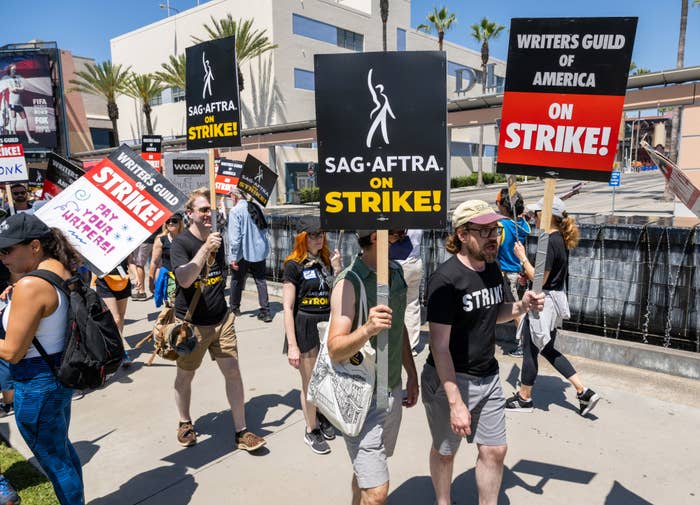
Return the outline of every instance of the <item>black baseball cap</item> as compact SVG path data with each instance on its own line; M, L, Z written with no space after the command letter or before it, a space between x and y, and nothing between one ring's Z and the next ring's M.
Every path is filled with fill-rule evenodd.
M308 232L316 232L321 230L320 218L316 216L312 215L303 215L299 220L297 224L297 233Z
M38 218L33 215L25 213L19 213L5 219L0 225L0 249L9 247L29 240L45 238L52 235L51 229Z

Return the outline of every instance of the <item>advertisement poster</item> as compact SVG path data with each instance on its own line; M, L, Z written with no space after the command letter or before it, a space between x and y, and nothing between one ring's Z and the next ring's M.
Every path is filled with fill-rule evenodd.
M43 188L43 192L44 198L53 198L81 177L84 172L78 167L71 162L54 153L49 153L49 158Z
M14 182L19 181L27 181L29 178L29 173L24 154L24 150L19 138L15 136L0 136L0 183Z
M240 175L243 169L243 162L235 160L231 160L226 158L216 158L216 173L215 184L216 194L221 195L227 195L230 193L231 189L237 187Z
M38 147L53 148L57 146L56 119L52 82L48 55L42 54L22 55L0 55L0 134L17 135L26 148Z
M515 19L511 21L508 59L498 151L497 173L565 178L583 180L608 181L616 155L620 123L638 18L621 18L571 18Z
M278 175L267 166L251 155L247 155L238 183L238 188L252 196L258 203L264 207L267 205L271 193L277 181Z
M39 209L35 214L49 226L60 228L71 243L85 259L96 274L103 275L114 268L158 228L178 209L184 206L186 198L174 185L150 166L137 153L123 145Z
M317 176L320 192L322 229L329 229L439 229L447 227L448 191L446 64L445 53L436 51L390 52L326 55L315 55L315 89L319 164Z
M241 145L238 77L235 48L235 37L229 37L201 43L186 49L186 74L187 150L223 147L236 147Z
M145 135L142 137L141 150L141 156L158 172L162 173L162 136L158 135Z

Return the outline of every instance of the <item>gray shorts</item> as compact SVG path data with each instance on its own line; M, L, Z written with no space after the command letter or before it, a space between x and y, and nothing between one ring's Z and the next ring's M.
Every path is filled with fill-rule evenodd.
M466 439L470 443L476 441L477 444L492 446L506 445L505 399L498 374L485 377L478 377L460 373L456 373L457 385L464 401L471 414L471 435ZM434 447L441 455L454 455L461 444L461 437L454 433L450 424L450 409L444 389L440 381L436 368L426 363L422 372L421 378L422 400L425 408Z
M388 413L384 410L380 411L376 409L376 395L373 399L361 433L355 437L344 436L345 443L352 462L353 468L360 489L368 489L378 487L389 481L389 475L387 459L393 454L397 439L402 416L402 390L399 386L391 392L390 403L391 407Z
M520 274L519 272L504 272L508 280L511 293L515 301L519 301L521 297L519 291L520 286L519 282Z

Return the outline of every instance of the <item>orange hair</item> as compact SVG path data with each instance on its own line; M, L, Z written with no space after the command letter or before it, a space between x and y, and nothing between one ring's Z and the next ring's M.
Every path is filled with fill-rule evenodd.
M301 232L296 235L294 246L292 252L285 259L283 265L290 261L295 261L299 263L303 263L307 256L308 252L306 244L307 232ZM331 266L330 259L330 254L326 238L324 234L322 247L319 252L319 256L324 264L329 267Z

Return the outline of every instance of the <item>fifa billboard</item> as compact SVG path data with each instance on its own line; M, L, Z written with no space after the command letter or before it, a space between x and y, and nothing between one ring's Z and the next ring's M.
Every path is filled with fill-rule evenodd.
M18 54L6 55L0 54L0 135L16 135L27 149L38 148L50 149L57 147L57 124L49 58L48 54Z

